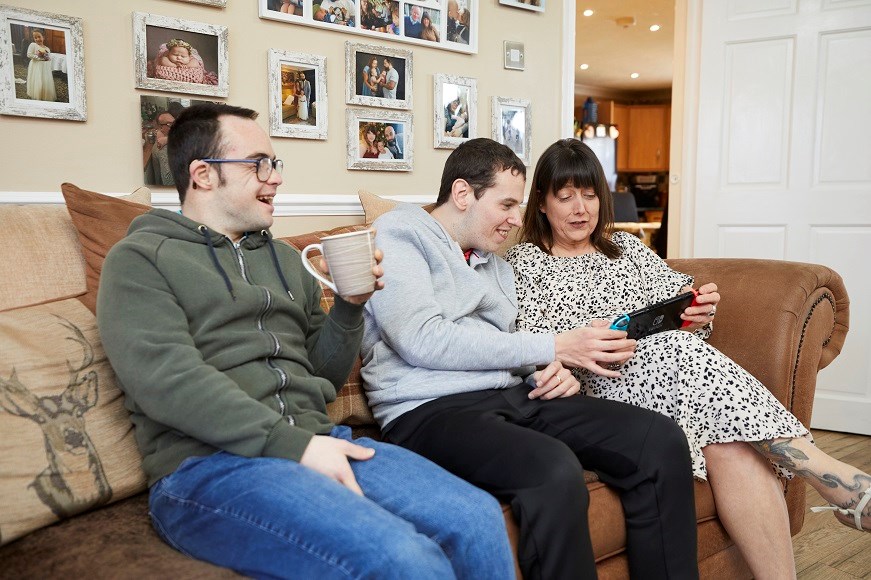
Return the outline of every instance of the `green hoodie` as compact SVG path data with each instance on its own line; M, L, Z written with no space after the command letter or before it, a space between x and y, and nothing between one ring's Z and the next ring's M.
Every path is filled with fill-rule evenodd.
M268 231L248 234L239 244L177 213L158 209L134 219L126 238L112 248L103 266L98 297L98 322L104 346L130 410L149 486L175 470L184 459L222 450L245 457L279 457L299 461L313 434L328 434L333 426L326 413L326 403L334 400L357 358L362 334L362 308L337 299L328 316L320 307L321 291L315 279L302 268L299 253L287 244L273 241Z

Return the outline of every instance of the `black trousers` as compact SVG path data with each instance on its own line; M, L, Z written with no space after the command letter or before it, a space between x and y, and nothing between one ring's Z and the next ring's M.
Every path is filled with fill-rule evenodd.
M628 558L631 578L698 578L695 510L690 457L685 435L673 421L661 415L625 404L581 395L548 401L528 399L529 387L523 384L513 388L451 395L426 403L391 422L385 429L385 439L416 452L510 504L520 528L519 561L526 580L596 578L587 514L589 495L583 480L583 469L596 470L601 480L619 490L626 519Z

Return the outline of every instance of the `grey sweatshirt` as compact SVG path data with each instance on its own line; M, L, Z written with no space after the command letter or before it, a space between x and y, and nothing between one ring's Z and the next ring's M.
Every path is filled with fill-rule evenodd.
M476 251L468 265L460 247L434 218L417 206L403 204L376 220L377 244L384 252L385 288L375 293L366 305L364 312L365 330L362 344L363 366L362 373L369 403L382 428L401 415L427 402L446 395L515 386L535 370L533 366L551 363L555 356L554 336L521 332L513 333L517 310L513 270L507 263L496 255Z

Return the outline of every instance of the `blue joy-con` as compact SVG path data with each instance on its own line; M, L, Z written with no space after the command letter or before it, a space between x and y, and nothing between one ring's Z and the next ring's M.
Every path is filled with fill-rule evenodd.
M629 322L630 319L628 314L623 314L615 319L610 326L609 329L623 331L627 331Z

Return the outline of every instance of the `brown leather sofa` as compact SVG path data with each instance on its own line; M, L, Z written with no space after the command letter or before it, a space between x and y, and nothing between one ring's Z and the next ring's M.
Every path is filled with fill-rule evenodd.
M698 284L715 280L723 297L710 342L760 379L805 425L810 421L817 373L839 354L848 326L848 298L840 275L826 267L812 264L750 259L682 259L669 261L675 269L694 275ZM142 492L122 500L72 517L33 532L0 548L0 577L21 578L72 577L119 578L156 577L207 578L236 575L229 571L190 559L164 545L151 528L147 511L147 493ZM586 481L591 497L589 516L600 578L626 578L625 531L622 510L616 493L590 475ZM699 566L702 578L750 578L747 566L720 524L709 485L696 482ZM0 206L0 254L0 295L21 290L17 285L23 269L42 270L41 276L51 278L56 267L46 263L38 252L21 256L21 239L33 240L12 227L13 215ZM352 425L359 432L378 433L363 396L357 367L337 400L329 407L334 420ZM40 234L48 237L53 251L76 252L76 233L64 212L40 212ZM784 485L793 535L803 527L805 484L793 481ZM70 282L69 267L65 270L65 290L84 291L84 272ZM315 232L287 239L299 249L325 232ZM516 542L517 528L506 506L505 516L512 539ZM74 270L85 269L83 260L75 258ZM0 312L9 307L0 302Z

